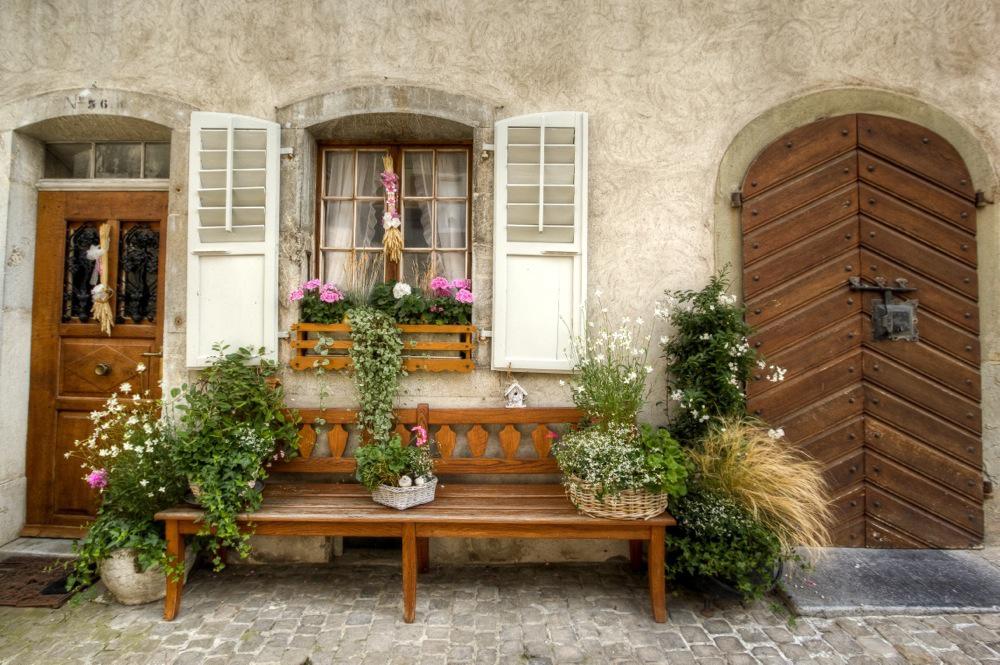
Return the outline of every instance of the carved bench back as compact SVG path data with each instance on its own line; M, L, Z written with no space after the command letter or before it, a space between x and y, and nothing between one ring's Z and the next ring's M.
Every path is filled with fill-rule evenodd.
M425 403L414 409L400 409L396 411L397 429L405 443L411 440L410 428L418 424L426 427L431 438L436 441L436 472L440 475L488 474L557 474L560 470L549 452L555 436L581 421L582 413L573 407L536 408L452 408L432 409ZM356 409L299 409L303 424L300 430L300 457L274 466L274 472L353 473L356 465L352 453L360 441L356 426Z

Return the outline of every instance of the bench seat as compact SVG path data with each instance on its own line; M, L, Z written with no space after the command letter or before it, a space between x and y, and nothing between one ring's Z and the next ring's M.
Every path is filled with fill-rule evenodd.
M646 521L599 519L580 514L568 499L562 486L554 484L483 484L439 483L434 501L402 511L375 504L366 488L352 483L275 483L266 485L262 506L256 513L241 515L239 519L252 524L258 535L379 536L402 538L403 615L406 622L414 621L417 571L429 569L428 537L503 538L614 539L630 541L634 566L643 541L649 542L648 565L651 604L655 621L666 620L664 568L664 529L676 521L666 513ZM169 553L180 560L184 551L184 535L197 533L203 512L196 507L182 506L159 512L155 519L165 521ZM171 621L179 611L183 581L168 581L164 618Z

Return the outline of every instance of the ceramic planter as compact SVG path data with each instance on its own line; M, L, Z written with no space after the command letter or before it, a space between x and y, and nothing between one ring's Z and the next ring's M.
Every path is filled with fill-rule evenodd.
M118 602L124 605L137 605L153 602L164 598L166 586L164 572L157 565L143 572L138 572L137 558L133 549L123 549L114 550L108 558L101 562L99 570L102 581ZM185 552L185 579L193 566L194 558L192 550L189 546Z

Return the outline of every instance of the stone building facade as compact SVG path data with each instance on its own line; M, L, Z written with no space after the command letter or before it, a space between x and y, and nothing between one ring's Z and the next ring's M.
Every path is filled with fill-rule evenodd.
M638 2L626 1L408 2L40 2L11 0L0 11L4 39L0 46L0 337L0 543L16 537L25 522L28 422L37 202L46 144L63 141L135 140L168 141L171 146L163 350L165 385L185 382L186 296L189 118L192 111L230 112L280 122L282 148L280 195L279 294L305 278L315 241L317 141L334 138L463 135L472 145L472 278L476 287L475 324L484 331L491 327L493 263L493 123L515 115L568 110L589 113L589 289L602 289L616 315L647 316L665 289L699 288L715 270L732 263L740 293L740 214L730 203L754 157L777 137L820 118L864 112L910 121L940 135L959 152L984 203L995 200L1000 129L1000 13L989 0L869 2ZM1000 471L1000 304L995 285L1000 274L1000 222L995 205L977 208L982 400L983 465L987 479ZM414 374L404 379L400 405L502 406L505 375L490 369L488 340L481 341L472 374ZM446 550L458 557L603 557L619 553L610 545L568 550L508 543L500 551L453 543ZM534 405L563 405L570 401L556 374L518 374ZM293 407L317 404L318 378L286 370L283 379ZM662 422L666 388L658 363L647 418ZM1000 507L986 497L985 543L1000 543ZM351 406L352 394L348 379L328 376L332 406ZM281 298L278 329L286 330L298 314Z

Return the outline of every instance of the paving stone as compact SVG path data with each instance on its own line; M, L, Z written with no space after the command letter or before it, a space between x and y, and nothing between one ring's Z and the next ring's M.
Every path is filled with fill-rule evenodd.
M754 663L961 663L1000 661L1000 614L969 614L899 617L800 618L793 621L769 608L769 599L745 606L719 599L682 595L670 597L670 622L656 625L649 616L645 577L628 573L621 564L442 568L421 577L416 622L402 623L398 569L368 565L345 567L273 567L253 573L234 566L216 577L197 570L186 590L182 613L177 622L162 622L158 604L137 608L87 601L55 610L0 608L0 665L64 663L134 665L230 665L375 664L379 665L516 664Z

